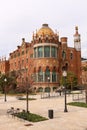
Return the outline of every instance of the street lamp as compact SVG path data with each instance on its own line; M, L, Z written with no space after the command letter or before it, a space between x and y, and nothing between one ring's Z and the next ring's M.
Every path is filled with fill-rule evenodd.
M66 91L66 82L67 72L65 71L63 71L64 82L65 86L64 84L65 88L65 98L64 102L65 100L65 105L64 112L68 112L67 108L67 104Z
M48 88L49 90L49 85L50 77L47 78L48 82ZM50 89L49 91L49 95L48 95L50 98Z
M30 85L27 75L27 68L25 66L26 72L26 112L28 113L29 112L28 107L29 109L29 101L28 103L29 97L29 89Z
M6 98L6 85L7 79L5 77L4 81L5 83L4 94L5 92L5 97L4 101L6 102L7 101Z
M29 112L28 108L29 104L28 100L29 94L29 92L27 84L26 85L27 89L26 87L26 108L27 114Z

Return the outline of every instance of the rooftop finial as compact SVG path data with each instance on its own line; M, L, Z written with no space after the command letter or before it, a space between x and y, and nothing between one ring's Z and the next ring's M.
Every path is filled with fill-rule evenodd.
M22 38L22 42L25 42L25 38Z
M42 24L43 27L48 27L48 24Z
M76 33L78 33L78 26L75 27Z
M77 27L76 25L75 30L78 30L78 26Z

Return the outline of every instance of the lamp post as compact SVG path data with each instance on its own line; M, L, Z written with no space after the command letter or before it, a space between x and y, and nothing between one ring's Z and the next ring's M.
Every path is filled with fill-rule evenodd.
M47 78L48 82L48 87L49 89L49 85L50 77ZM50 89L49 91L49 95L48 95L50 98Z
M28 86L26 84L27 89L26 87L26 108L27 114L29 112L28 108L29 104L28 100L29 94Z
M26 110L27 114L29 111L28 107L29 109L29 101L28 103L29 97L29 88L30 84L27 76L27 68L25 66L26 74Z
M4 91L5 97L4 101L6 102L7 101L6 96L6 85L7 79L6 78L4 79L5 85Z
M65 86L65 100L64 98L65 105L64 112L68 112L67 107L67 103L66 90L66 82L67 72L65 71L63 71L63 74Z

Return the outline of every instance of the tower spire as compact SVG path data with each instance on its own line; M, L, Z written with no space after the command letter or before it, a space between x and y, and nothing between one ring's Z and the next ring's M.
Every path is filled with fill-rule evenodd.
M80 34L78 32L78 26L75 27L74 42L74 48L78 51L82 50L81 49L81 45L80 40L81 42L80 38Z

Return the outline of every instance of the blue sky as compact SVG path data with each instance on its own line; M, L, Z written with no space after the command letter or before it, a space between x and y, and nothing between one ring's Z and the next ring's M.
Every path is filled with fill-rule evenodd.
M13 51L17 48L17 45L21 45L21 39L24 38L25 38L27 42L30 42L32 38L32 34L37 28L37 30L41 27L43 23L48 23L51 28L55 31L56 29L59 33L60 37L66 36L67 38L68 36L68 46L73 46L73 35L75 32L75 26L78 26L79 30L79 32L81 35L82 56L83 57L87 57L87 0L42 0L0 0L0 57L5 56L7 56L8 58L9 53Z

